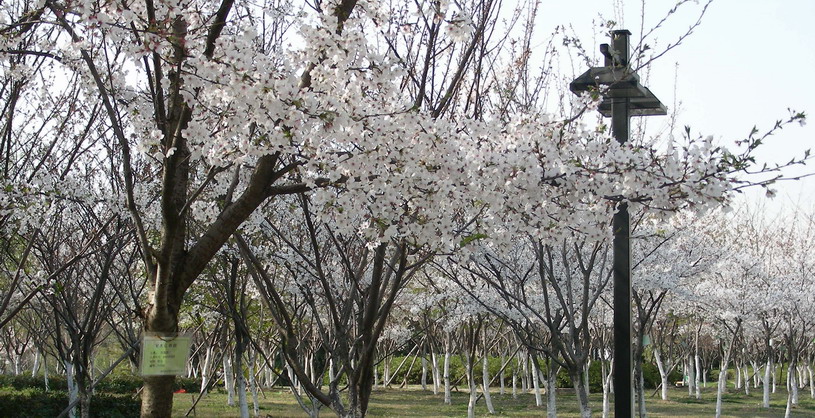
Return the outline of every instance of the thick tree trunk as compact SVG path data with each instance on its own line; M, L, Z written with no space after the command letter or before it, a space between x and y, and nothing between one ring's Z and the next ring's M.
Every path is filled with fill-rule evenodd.
M173 393L175 376L145 376L142 394L141 416L153 418L163 417L170 418L171 414L173 402Z
M87 384L83 383L84 384L79 385L79 401L81 416L83 418L90 418L90 413L91 391L86 388Z
M591 409L589 404L588 393L586 390L586 384L583 371L581 370L572 370L570 374L577 398L578 404L579 405L581 418L591 418Z

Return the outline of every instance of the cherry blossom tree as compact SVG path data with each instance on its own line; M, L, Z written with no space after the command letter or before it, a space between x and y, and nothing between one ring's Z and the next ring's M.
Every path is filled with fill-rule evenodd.
M3 227L20 228L22 242L33 242L24 226L53 215L51 206L28 204L49 193L83 201L91 199L93 188L74 181L75 162L101 149L116 182L107 199L129 214L150 294L142 313L145 332L173 333L179 330L179 316L186 293L240 227L251 233L261 228L260 207L285 195L307 193L317 220L375 254L372 278L400 268L413 253L458 250L463 239L485 236L498 245L522 237L559 242L577 230L595 241L608 233L603 226L618 202L664 211L715 206L729 198L737 172L747 169L761 138L746 141L741 149L731 152L713 145L712 138L691 138L666 150L652 144L617 144L604 129L579 118L599 104L589 95L578 98L563 116L544 113L537 90L502 89L505 80L523 82L528 73L517 70L515 58L529 52L512 50L509 36L498 31L500 3L489 0L403 4L358 0L317 1L300 6L279 2L256 3L239 0L139 1L119 3L97 0L70 2L47 0L34 4L22 0L4 4L1 49L7 62L3 145L4 165L26 160L26 151L47 145L44 153L30 154L55 165L44 170L27 162L21 176L3 178ZM173 376L144 377L142 416L168 416L172 405ZM13 130L31 115L35 123ZM793 113L787 122L801 120L804 114ZM361 407L367 403L367 392L361 391ZM258 274L264 263L252 262ZM375 349L375 337L364 346ZM364 372L358 381L370 381Z

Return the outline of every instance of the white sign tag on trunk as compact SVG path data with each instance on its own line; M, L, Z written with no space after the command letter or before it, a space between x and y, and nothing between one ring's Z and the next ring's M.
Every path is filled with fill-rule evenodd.
M142 341L141 372L142 376L155 375L183 375L186 371L186 365L189 358L192 336L184 334L179 335L165 334L145 334Z

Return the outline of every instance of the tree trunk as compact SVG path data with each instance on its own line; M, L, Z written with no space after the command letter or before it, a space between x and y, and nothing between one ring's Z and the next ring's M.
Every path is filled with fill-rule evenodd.
M550 358L549 362L547 378L547 418L557 418L557 407L556 398L557 388L556 381L557 371L558 371L555 367L554 363Z
M200 391L202 394L206 394L209 382L211 365L213 352L213 345L208 345L205 356L204 362L200 372L201 378L201 384Z
M790 364L788 374L790 380L791 402L793 406L797 406L799 399L799 393L798 380L797 367L794 360Z
M492 401L489 388L490 380L487 355L485 354L482 361L482 389L487 407L490 414L495 414L495 410Z
M171 414L173 402L173 393L175 376L145 376L142 396L141 417L163 417L170 418Z
M695 367L694 362L692 356L689 355L686 361L686 372L688 379L687 383L688 391L688 397L693 396L695 388L695 384L698 382L696 378Z
M243 361L242 354L243 348L241 339L239 338L236 345L235 356L235 368L234 372L241 418L249 418L247 393L246 388L246 381L243 369Z
M542 396L539 379L539 368L536 360L533 356L530 361L531 365L531 381L534 392L536 404L537 407L541 407L543 405Z
M32 378L36 376L37 373L40 366L40 362L41 356L40 350L36 350L35 352L35 356L34 361L32 368L32 375L31 373Z
M763 394L762 407L766 408L770 408L770 382L771 378L772 362L771 358L769 356L765 367L763 383Z
M87 389L87 383L79 385L79 401L81 416L83 418L90 418L90 413L91 391Z
M421 386L423 391L427 391L427 379L428 369L427 360L423 351L421 354L421 365L422 369L421 376Z
M727 359L722 359L722 366L719 375L718 383L717 388L716 411L715 416L717 418L721 417L722 405L722 396L724 392L726 387L727 375Z
M46 392L50 391L48 374L47 355L43 355L43 368L44 384Z
M475 413L474 411L477 398L477 386L475 382L474 375L474 368L473 359L468 350L465 356L465 372L468 383L469 391L469 396L467 412L468 418L475 418Z
M235 376L233 372L231 356L225 355L223 359L224 379L225 387L228 396L227 401L228 406L235 406Z
M433 382L433 394L437 395L439 391L441 379L440 378L441 373L440 373L438 365L438 360L435 351L431 349L431 366Z
M450 370L450 352L448 348L445 349L444 362L444 404L451 405Z
M591 418L591 409L589 404L588 393L586 390L585 376L582 370L572 370L570 373L577 398L578 404L579 405L581 418Z
M607 360L601 360L601 374L603 394L603 407L602 418L608 418L610 413L610 391L612 376L610 364L605 361Z
M517 399L517 372L515 367L513 367L511 381L512 379L512 395L513 399Z
M499 381L500 387L500 391L498 392L502 395L506 394L505 393L505 367L502 367L500 371ZM505 365L505 356L503 353L500 358L500 361L501 365Z
M695 395L696 399L701 399L701 389L699 385L700 375L704 380L706 386L706 375L704 375L704 371L701 367L700 357L698 351L698 344L696 353L694 357L695 369L695 379L694 383Z
M66 378L69 397L68 402L69 405L74 403L78 398L78 388L76 384L75 375L75 370L73 365L69 360L64 360L64 363L66 371ZM72 418L76 418L77 407L74 407L69 411L68 416Z
M660 374L661 386L661 398L663 401L668 400L668 372L664 363L661 358L660 351L655 347L653 351L656 363Z
M256 372L256 359L257 355L256 353L256 349L253 348L249 350L249 359L250 363L249 372L249 381L253 403L253 416L258 417L259 415L258 383L256 377L255 370Z
M634 345L632 356L634 369L633 368L634 390L634 395L636 400L637 410L637 414L639 418L646 418L646 410L644 388L644 382L642 366L642 356L643 352L642 337L638 337L639 342Z

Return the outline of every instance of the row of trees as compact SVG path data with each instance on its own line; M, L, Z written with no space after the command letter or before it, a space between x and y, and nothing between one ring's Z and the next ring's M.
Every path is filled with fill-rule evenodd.
M375 385L403 384L392 379L398 372L421 367L423 384L450 402L451 386L470 388L470 414L481 393L491 411L490 387L508 387L536 393L536 403L554 417L558 408L554 389L559 372L569 376L584 415L590 416L593 410L588 400L590 366L599 364L603 405L594 407L608 416L611 397L612 351L610 252L606 240L593 242L579 236L550 244L524 238L508 249L475 239L454 255L403 254L368 248L363 241L343 239L305 213L304 223L286 221L286 230L269 222L263 229L265 238L252 245L242 236L226 247L206 270L182 314L181 326L196 336L188 368L190 376L201 380L201 397L222 379L231 398L249 415L250 393L257 409L257 388L286 384L306 412L316 416L324 406L343 416L353 407L364 411ZM749 394L751 388L763 390L763 406L769 408L770 393L776 390L778 374L787 375L788 411L798 403L799 390L808 386L813 397L815 360L811 239L815 219L802 213L793 222L769 223L746 211L735 216L717 213L700 219L685 213L668 225L641 218L635 229L634 277L636 394L641 417L646 413L643 361L658 367L663 400L680 372L691 396L700 397L700 388L717 370L735 369L736 386ZM125 272L133 267L132 255L108 244L93 255L100 261L75 263L90 271L80 272L55 266L54 287L34 298L3 327L4 373L41 375L47 381L50 373L65 373L76 398L87 409L93 387L119 355L137 372L139 360L136 311L142 297L137 284L144 281ZM30 263L46 265L54 258L55 244L78 251L84 246L71 244L64 224L60 235L42 235L32 247ZM466 381L451 381L451 359L461 358ZM716 413L721 414L721 396L726 392L727 374L719 374ZM293 210L308 208L303 196L289 199ZM369 311L371 292L388 308ZM358 360L367 348L372 353L367 367ZM369 373L367 386L353 381L361 373ZM405 359L393 370L390 359L397 355ZM372 274L381 262L382 278ZM103 353L104 366L93 359Z
M0 225L3 230L0 323L19 371L29 344L60 360L84 416L96 379L92 359L100 342L116 340L131 363L137 363L141 332L169 333L199 327L199 350L194 359L206 377L223 356L227 375L261 363L271 366L277 349L285 360L288 380L303 388L298 399L311 412L325 405L341 416L364 416L392 315L412 296L423 295L469 321L465 337L447 337L446 357L467 339L470 386L477 357L484 358L485 325L500 317L531 356L565 368L578 383L592 354L590 318L606 302L608 221L618 202L626 201L649 225L687 208L702 211L728 200L765 136L752 132L734 153L690 134L669 144L642 140L620 145L587 116L599 103L591 94L570 100L554 67L566 54L552 42L543 54L544 67L532 65L534 22L540 4L531 1L508 11L492 0L408 4L349 0L295 4L284 1L57 1L5 1L0 14L3 120L0 148ZM669 276L686 277L707 264L690 257L640 266L652 284L636 297L644 336L673 290ZM142 416L169 416L172 407L173 375L144 377ZM645 245L655 249L682 244L665 227L641 228ZM732 348L745 330L747 303L729 323ZM643 41L632 54L644 63L661 54ZM746 279L734 269L721 271L722 279L735 283ZM593 58L570 41L566 48L591 64ZM476 302L446 294L454 284ZM795 112L766 134L805 116ZM234 340L234 355L212 348ZM547 103L560 103L560 115L546 114ZM436 312L425 320L427 329L440 320ZM584 415L589 412L586 396L580 396Z

